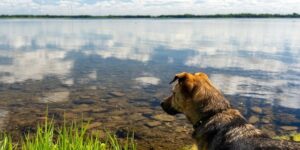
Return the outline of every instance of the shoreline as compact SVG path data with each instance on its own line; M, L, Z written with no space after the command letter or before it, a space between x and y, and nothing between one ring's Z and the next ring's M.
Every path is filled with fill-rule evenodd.
M300 14L294 13L292 14L225 14L205 15L194 15L190 14L170 15L160 15L156 16L146 15L106 15L102 16L90 15L26 15L22 14L18 15L6 15L4 14L0 15L0 19L220 19L240 18L247 19L253 19L261 18L265 19L270 18L287 18L291 19L296 18L300 18Z

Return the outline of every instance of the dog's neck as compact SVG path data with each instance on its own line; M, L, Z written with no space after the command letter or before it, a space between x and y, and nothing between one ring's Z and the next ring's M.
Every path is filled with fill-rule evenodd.
M205 131L202 130L205 128L206 123L207 123L216 115L223 112L228 110L230 108L225 108L227 109L223 109L215 113L208 115L204 116L206 117L201 117L197 122L193 123L194 133L193 131L192 137L197 141L198 145L198 149L201 150L207 150L209 146L209 144L210 138L205 135Z
M226 109L222 109L218 111L213 113L209 113L205 115L201 115L203 116L197 121L193 123L193 126L194 130L198 130L196 129L199 128L204 124L210 120L214 115L221 113L229 109L230 108L224 108Z
M203 150L209 149L211 141L219 130L219 128L208 128L206 124L210 124L212 120L213 121L216 116L219 116L224 113L225 114L232 109L229 102L222 94L217 93L215 94L211 94L203 99L198 99L198 105L199 107L193 110L194 116L192 120L189 120L193 123L194 131L192 135L195 140L197 141L198 145L198 149L205 149Z
M188 114L186 114L187 117L194 127L195 128L206 122L212 117L217 114L227 110L231 108L231 107L228 100L222 95L217 95L219 96L213 96L206 98L210 100L204 100L200 101L199 105L198 107L194 107L194 110L192 111L188 111ZM204 104L200 102L207 102L209 102Z
M203 87L196 90L197 91L191 99L194 103L194 105L190 106L189 110L188 108L185 114L189 120L194 126L198 126L216 114L223 111L228 109L231 107L229 102L224 96L221 92L214 88L210 88L210 89Z

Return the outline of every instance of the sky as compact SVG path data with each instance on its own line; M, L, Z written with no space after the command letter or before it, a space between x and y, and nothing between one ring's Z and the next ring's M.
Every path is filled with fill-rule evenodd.
M41 14L58 15L150 15L173 14L216 14L239 13L278 13L282 14L295 13L300 13L300 0L0 0L0 14L32 14L37 15Z

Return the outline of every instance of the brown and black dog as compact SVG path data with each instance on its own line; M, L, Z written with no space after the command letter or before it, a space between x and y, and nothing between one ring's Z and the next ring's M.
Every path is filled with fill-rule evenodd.
M300 143L278 140L274 140L269 137L260 130L249 124L237 109L231 108L229 101L224 97L222 93L213 86L205 73L194 73L194 74L183 72L176 75L171 83L178 81L176 85L173 88L172 95L164 100L161 104L164 111L171 115L174 115L182 112L194 126L194 130L193 137L196 141L197 146L199 150L205 149L212 150L258 150L262 149L275 150L288 150L286 149L300 150Z

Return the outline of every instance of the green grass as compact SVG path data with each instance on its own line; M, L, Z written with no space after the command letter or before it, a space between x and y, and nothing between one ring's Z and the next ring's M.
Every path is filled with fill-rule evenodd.
M13 146L11 138L5 134L2 134L0 137L0 150L10 150L14 149Z
M42 127L38 125L37 130L35 134L29 134L19 140L19 142L12 142L11 137L6 134L1 134L0 139L0 150L14 150L18 149L27 150L137 150L136 144L134 140L134 134L121 142L115 135L108 132L106 132L106 139L100 139L100 135L89 135L87 132L87 126L82 123L79 127L75 122L68 126L65 124L57 129L54 128L54 123L52 122L45 121L45 123Z

